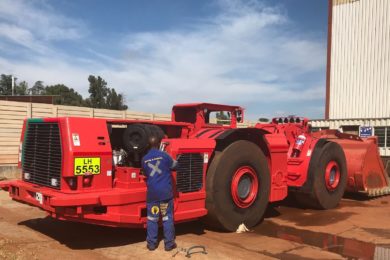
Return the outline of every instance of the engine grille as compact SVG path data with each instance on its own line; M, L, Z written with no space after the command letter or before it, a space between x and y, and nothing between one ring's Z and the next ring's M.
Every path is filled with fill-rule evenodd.
M29 121L23 146L23 172L29 174L29 179L24 178L24 181L49 187L57 189L60 189L62 162L62 154L60 134L58 123L53 123L41 122L37 123ZM53 177L57 181L57 185L53 187L52 182Z
M189 153L185 154L181 154L178 160L177 173L177 181L176 185L177 191L185 193L198 191L202 188L203 182L203 158L202 154L198 153Z

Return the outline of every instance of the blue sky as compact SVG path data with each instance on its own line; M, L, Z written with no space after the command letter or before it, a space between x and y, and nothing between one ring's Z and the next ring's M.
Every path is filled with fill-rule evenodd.
M38 80L43 80L45 84L63 83L84 95L88 95L88 74L100 75L113 87L124 94L130 109L149 112L168 113L174 103L196 102L200 101L241 105L246 108L249 119L295 114L321 119L324 114L326 59L327 16L327 0L260 0L256 1L222 0L119 1L89 0L72 1L60 0L0 0L0 73L16 75L20 80L25 80L31 85Z

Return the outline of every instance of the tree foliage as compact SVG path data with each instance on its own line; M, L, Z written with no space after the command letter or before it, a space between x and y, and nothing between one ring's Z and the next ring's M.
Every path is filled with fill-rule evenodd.
M61 105L81 106L85 106L85 102L80 94L72 88L68 88L68 87L62 84L55 84L57 85L46 86L44 92L45 95L51 95L56 96L54 99L54 104Z
M124 98L122 94L117 94L117 93L114 88L110 89L109 88L106 100L106 105L108 109L121 110L125 110L128 108L127 105L124 104Z
M12 95L12 75L9 75L1 74L0 79L0 95Z
M27 81L23 81L17 84L17 80L15 77L15 84L14 95L50 95L54 96L54 104L63 105L82 106L119 110L125 110L129 107L125 103L124 95L119 93L113 88L109 88L106 81L102 78L91 75L88 77L89 87L88 91L90 95L87 99L83 99L82 95L72 88L70 88L63 84L57 84L48 86L44 86L43 81L36 81L34 85L29 89ZM0 95L12 95L12 75L1 74L0 79Z
M88 77L89 85L89 89L88 91L90 94L88 101L91 107L96 108L106 108L106 97L108 93L108 90L106 81L99 76L97 77L91 75Z
M45 88L43 84L43 81L36 81L34 85L32 86L34 87L29 88L29 93L32 95L40 95L44 94L45 90Z
M128 108L124 103L124 99L122 94L117 94L114 88L110 89L107 85L107 82L99 76L98 77L91 75L88 77L89 85L89 90L90 96L87 100L87 104L92 107L97 108L102 108L120 110L124 110Z
M12 75L9 75L1 74L0 79L0 95L12 95ZM14 95L20 96L21 95L27 95L28 90L28 86L27 82L23 81L18 84L17 82L17 78L14 78Z
M15 95L21 96L26 95L28 95L28 83L25 81L20 82L19 84L15 84L15 89L14 91Z

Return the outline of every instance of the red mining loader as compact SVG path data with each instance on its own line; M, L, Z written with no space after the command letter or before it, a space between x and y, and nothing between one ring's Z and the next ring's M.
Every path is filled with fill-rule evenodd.
M202 103L173 106L171 122L66 117L37 119L27 119L24 123L20 147L20 164L23 179L0 182L0 187L8 191L12 199L44 209L52 218L118 227L144 227L146 222L146 187L140 164L141 159L148 149L148 139L150 135L157 135L163 138L161 148L178 160L177 169L173 172L174 186L174 216L176 222L190 221L203 217L210 225L234 232L242 222L248 227L253 227L261 220L268 203L285 199L289 192L294 194L298 201L304 205L320 209L329 209L337 206L345 191L364 193L370 196L389 194L389 180L379 156L376 138L363 138L330 130L312 133L307 119L295 117L273 119L270 124L258 124L254 127L237 128L237 123L242 122L244 112L242 107ZM223 111L230 117L228 125L212 123L212 116Z

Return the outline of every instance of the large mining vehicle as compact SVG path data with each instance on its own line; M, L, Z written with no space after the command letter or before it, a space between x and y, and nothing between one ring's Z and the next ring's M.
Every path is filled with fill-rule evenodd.
M243 128L236 126L244 119L244 109L238 106L198 103L177 105L172 108L172 121L156 121L63 117L25 120L21 137L19 163L22 170L22 179L0 182L0 187L8 191L11 198L40 208L56 219L119 227L146 227L146 186L140 162L148 150L148 139L152 134L162 138L161 148L179 162L172 175L174 186L174 222L190 221L201 218L214 227L234 231L243 222L249 229L260 222L269 203L284 200L290 192L303 206L321 209L330 209L336 207L345 192L363 193L369 196L377 196L389 193L389 180L379 155L376 137L364 138L331 130L312 133L308 119L296 117L276 118L269 123ZM224 112L229 122L211 120L214 114Z

